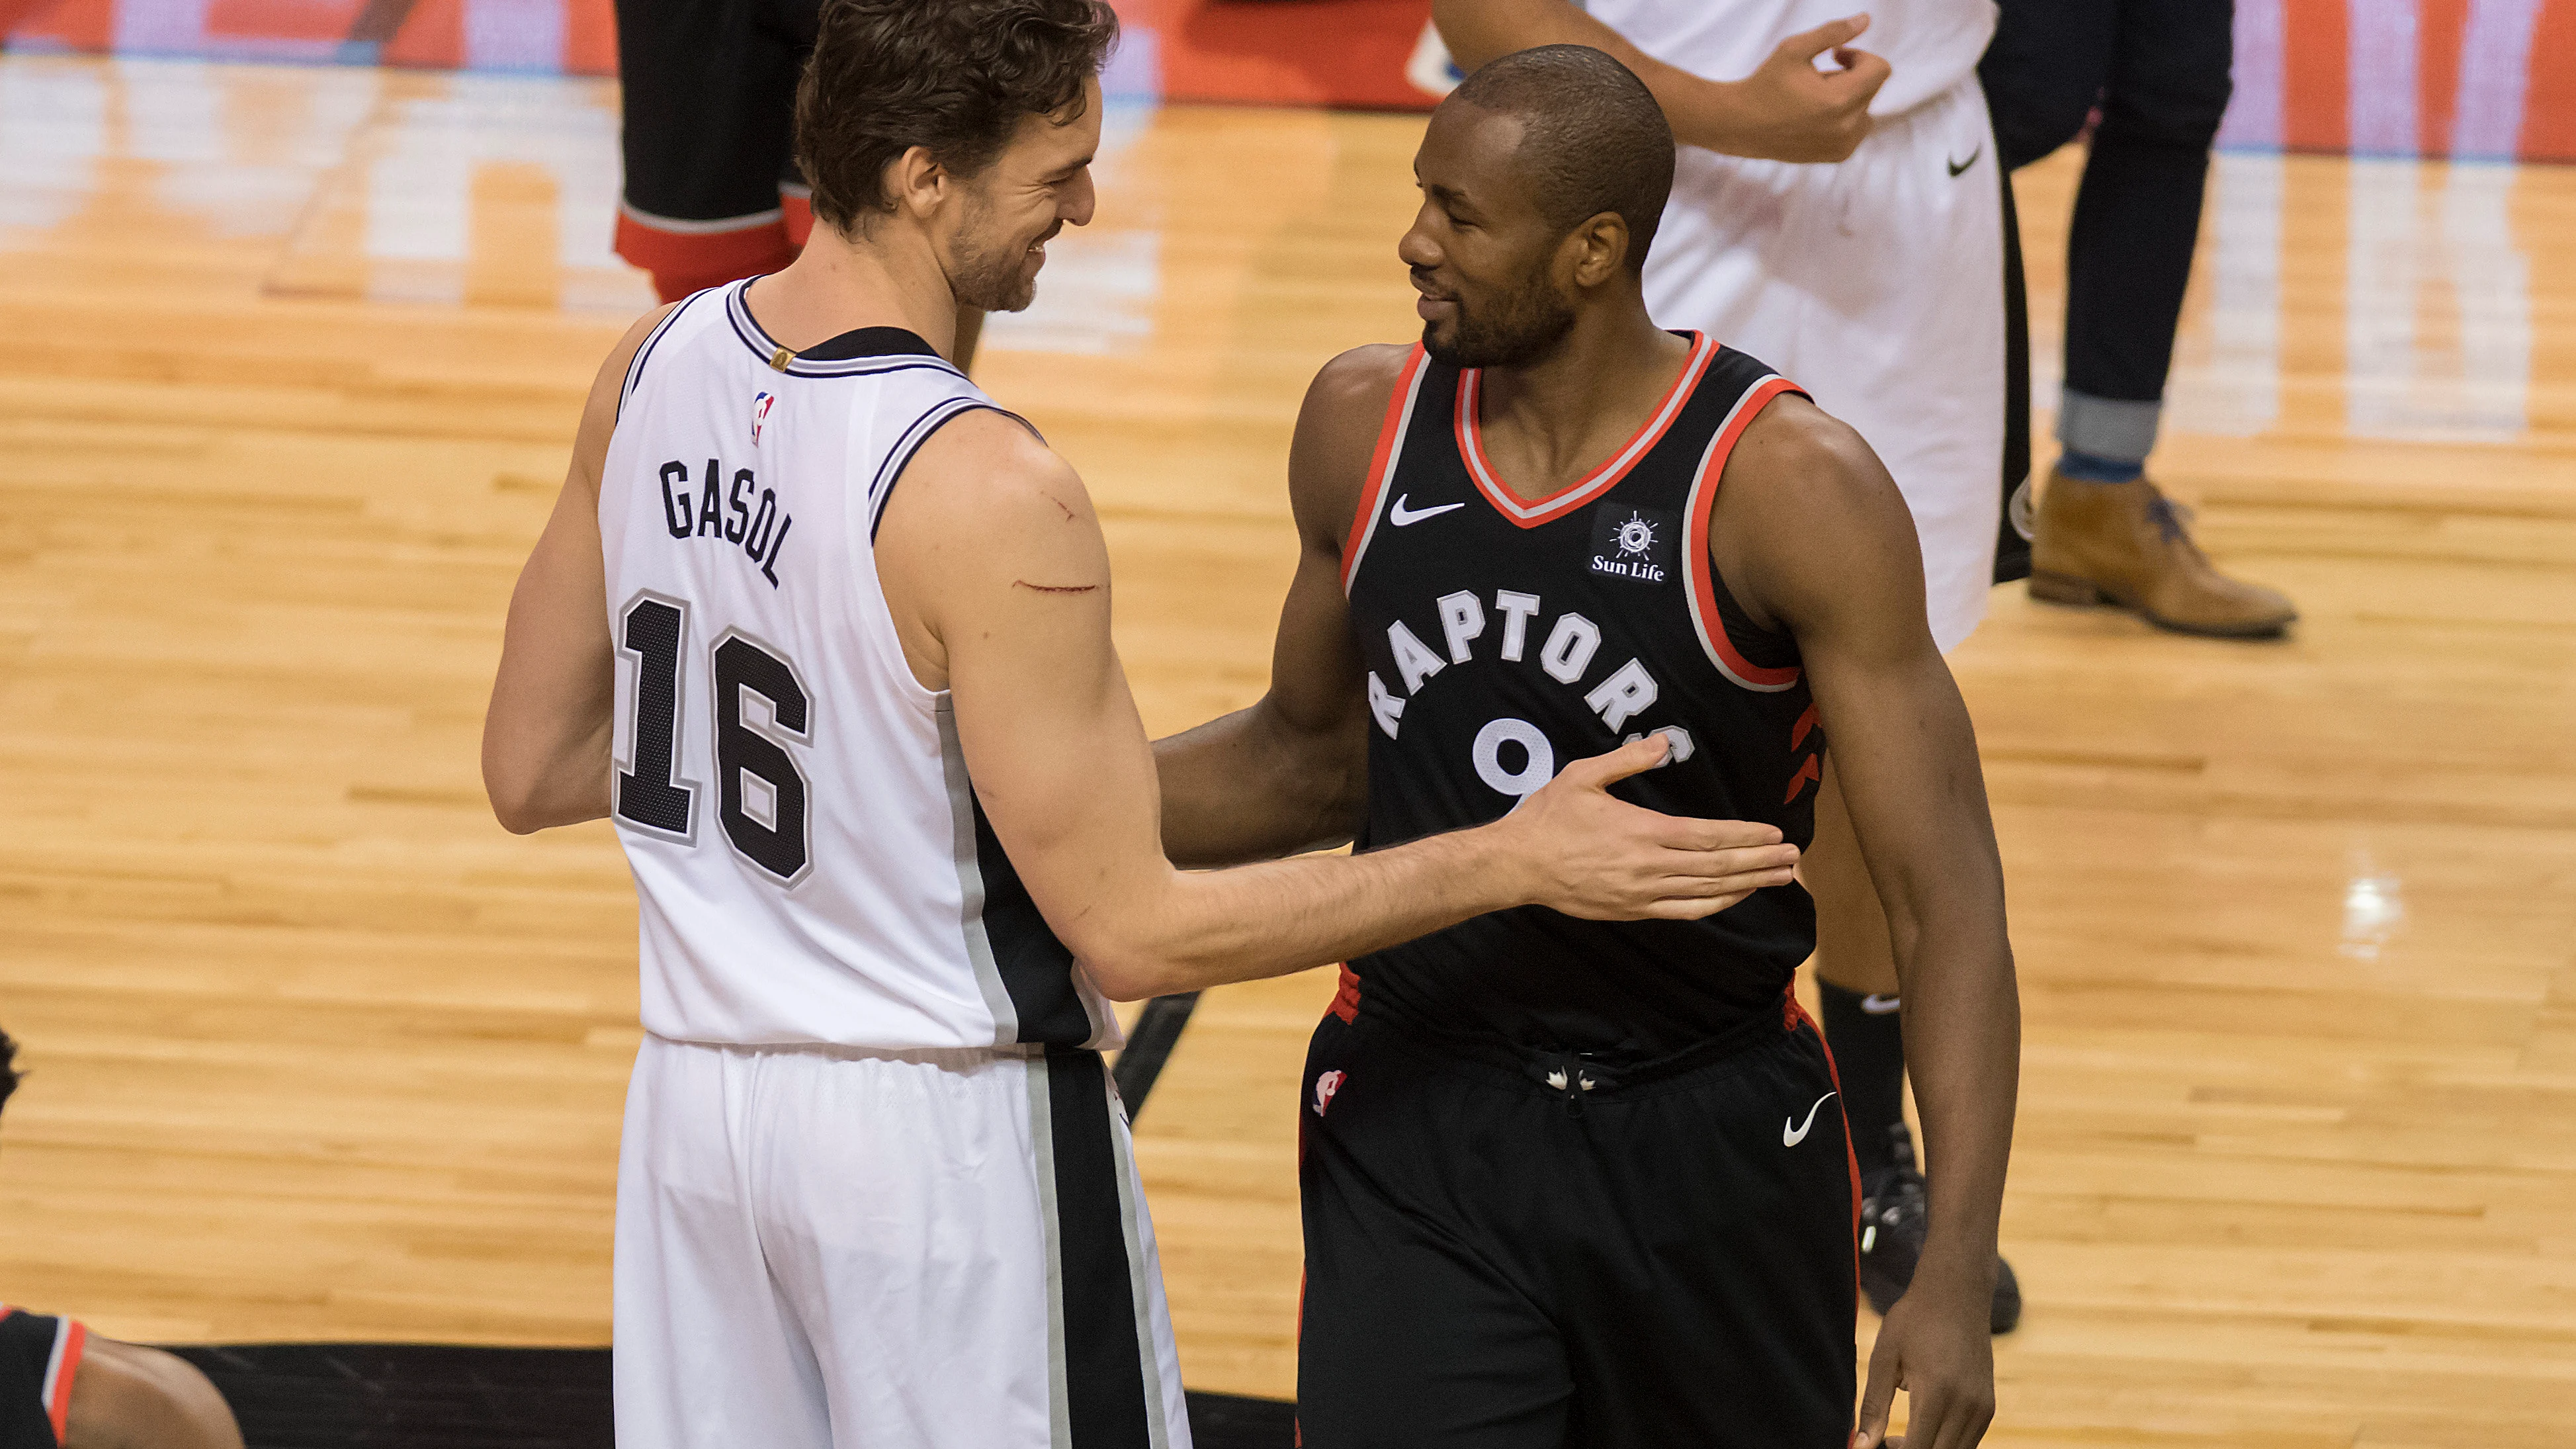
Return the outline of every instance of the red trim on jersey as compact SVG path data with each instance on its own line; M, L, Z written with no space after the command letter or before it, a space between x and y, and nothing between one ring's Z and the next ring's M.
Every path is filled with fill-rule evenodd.
M1813 1033L1825 1056L1845 1128L1847 1168L1850 1188L1852 1245L1854 1269L1854 1315L1858 1313L1858 1270L1860 1221L1863 1196L1855 1149L1852 1145L1850 1124L1831 1047L1821 1030L1796 999L1793 986L1784 995L1784 1012L1790 1032L1803 1028Z
M1806 784L1811 781L1821 785L1820 764L1817 756L1811 754L1806 757L1788 784L1783 802L1784 806L1796 800Z
M1793 751L1799 748L1811 730L1819 721L1819 707L1812 701L1794 723L1789 747Z
M67 1420L73 1385L85 1350L86 1328L78 1321L65 1318L59 1362L51 1376L51 1393L46 1405L57 1445L67 1441Z
M1775 375L1755 385L1740 398L1711 442L1689 492L1683 562L1693 623L1711 660L1733 683L1760 692L1779 692L1795 684L1801 675L1800 667L1764 668L1751 663L1736 649L1727 632L1715 598L1709 536L1716 491L1732 449L1746 427L1774 397L1797 390L1792 383Z
M1340 580L1347 595L1360 558L1374 530L1385 487L1391 479L1418 393L1420 379L1428 360L1425 350L1418 344L1411 349L1394 387L1344 547Z
M1653 414L1618 452L1581 480L1537 500L1523 500L1499 480L1490 467L1481 445L1481 424L1478 413L1481 390L1481 369L1464 370L1460 377L1454 429L1460 454L1479 490L1504 517L1525 530L1555 520L1608 490L1648 454L1668 430L1717 350L1704 333L1694 332L1687 361Z
M1361 980L1346 963L1340 966L1340 986L1329 1008L1330 1013L1347 1023L1355 1023L1356 1013L1361 997Z

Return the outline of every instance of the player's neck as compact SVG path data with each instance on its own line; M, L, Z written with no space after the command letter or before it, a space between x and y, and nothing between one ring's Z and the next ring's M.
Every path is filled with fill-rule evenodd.
M955 347L956 305L946 279L927 243L912 237L888 237L883 244L847 240L818 223L801 254L787 269L756 281L745 299L759 326L782 345L800 351L858 328L891 326L910 330L947 357Z
M1690 343L1654 326L1641 305L1634 308L1590 309L1580 315L1559 346L1548 357L1526 366L1485 368L1479 389L1478 424L1483 445L1507 486L1527 499L1543 498L1582 476L1629 441L1648 421L1688 362Z

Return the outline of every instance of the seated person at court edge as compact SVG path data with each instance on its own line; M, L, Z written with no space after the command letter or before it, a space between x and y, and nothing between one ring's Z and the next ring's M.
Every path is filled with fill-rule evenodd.
M243 1439L223 1398L200 1372L180 1358L162 1351L91 1335L71 1318L43 1316L0 1302L0 1449L242 1449ZM0 1106L4 1106L21 1079L14 1069L15 1043L0 1032Z

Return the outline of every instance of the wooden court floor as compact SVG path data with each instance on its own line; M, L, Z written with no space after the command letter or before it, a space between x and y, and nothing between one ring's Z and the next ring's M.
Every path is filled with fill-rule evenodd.
M33 1071L0 1132L0 1295L136 1338L602 1343L608 1335L610 1193L622 1082L636 1042L631 886L604 827L514 840L483 809L475 744L508 586L555 492L583 386L642 292L605 257L614 119L604 84L62 59L0 59L0 1015ZM2024 1328L1998 1344L2001 1446L2534 1449L2561 1444L2576 1367L2576 318L2576 171L2231 155L2221 162L2160 471L2225 564L2293 591L2306 614L2290 641L2248 646L2162 637L2121 616L2035 607L2009 587L1954 661L1978 722L2007 863L2029 1029L2006 1241L2030 1297ZM980 379L1042 426L1099 496L1116 556L1119 640L1150 725L1169 731L1256 697L1292 552L1280 467L1302 384L1339 347L1413 331L1394 246L1418 119L1179 108L1114 117L1098 224L1057 244L1039 309L996 328ZM1285 1396L1293 1387L1295 1069L1329 983L1317 975L1211 993L1139 1125L1187 1375L1198 1388ZM2075 157L2023 174L2045 361Z

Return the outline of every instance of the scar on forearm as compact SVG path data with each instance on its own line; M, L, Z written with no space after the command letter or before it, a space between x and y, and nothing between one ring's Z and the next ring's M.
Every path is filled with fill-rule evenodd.
M1095 591L1099 586L1095 584L1064 586L1038 584L1023 580L1014 580L1014 586L1038 592L1052 594L1081 594Z

